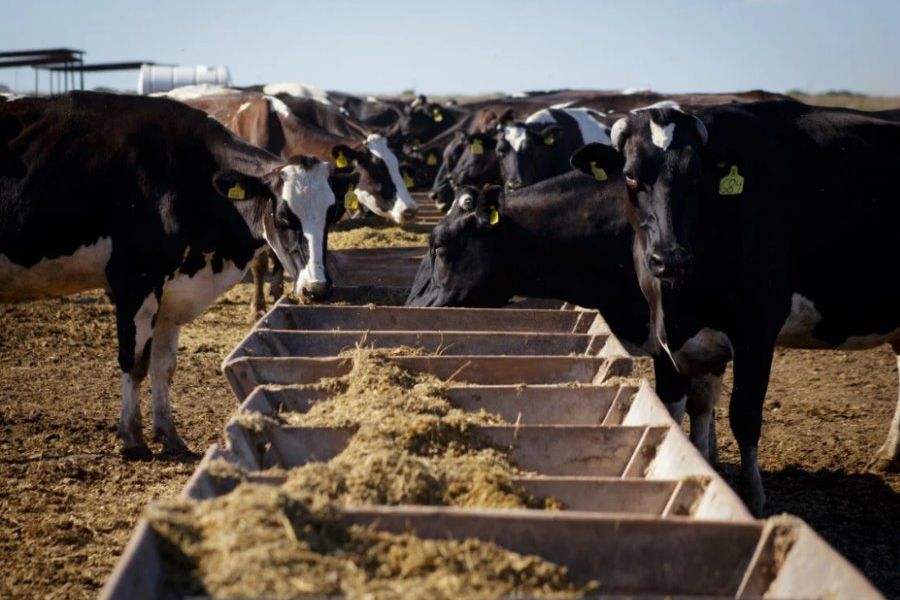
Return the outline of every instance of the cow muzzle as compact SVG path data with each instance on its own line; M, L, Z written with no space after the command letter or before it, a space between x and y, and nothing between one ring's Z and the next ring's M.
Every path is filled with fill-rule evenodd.
M647 265L652 275L660 279L667 280L676 280L684 276L689 270L691 266L693 258L690 252L680 246L674 246L674 247L662 249L657 248L652 250L647 258Z
M333 286L330 281L308 281L302 280L297 282L295 289L295 294L299 296L313 300L326 300L333 294Z

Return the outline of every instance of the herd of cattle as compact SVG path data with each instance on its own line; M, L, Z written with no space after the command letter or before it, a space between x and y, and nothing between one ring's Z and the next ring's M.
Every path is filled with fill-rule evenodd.
M900 162L900 111L873 113L810 106L765 92L660 96L654 93L542 92L459 105L418 98L409 103L318 91L299 84L232 89L176 90L168 99L79 92L52 98L21 98L0 102L0 302L18 302L105 288L115 304L122 384L120 427L125 458L152 456L143 436L138 391L148 372L151 379L153 434L169 452L186 450L173 424L168 394L181 329L253 268L257 283L253 311L264 310L263 280L270 250L293 280L295 294L327 299L332 285L327 266L328 228L344 215L368 212L401 224L414 220L418 209L409 189L430 189L429 197L448 214L436 227L406 303L413 306L502 306L515 295L561 299L600 310L617 336L653 355L658 393L676 419L690 415L692 442L714 463L716 459L714 409L726 364L735 363L729 422L739 445L748 502L759 511L765 499L757 462L763 405L775 346L859 349L891 342L900 362L900 299L895 232L900 220L900 198L892 171ZM873 468L900 469L900 403Z

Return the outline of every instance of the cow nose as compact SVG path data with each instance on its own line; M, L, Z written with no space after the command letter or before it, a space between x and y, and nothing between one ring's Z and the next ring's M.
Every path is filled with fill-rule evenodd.
M688 251L680 246L670 248L653 250L648 257L648 266L651 272L655 277L662 278L676 278L684 275L690 264L692 257Z
M511 180L506 183L506 188L511 191L519 188L523 186L522 185L521 181L517 180Z
M418 210L414 208L405 208L401 213L401 218L404 222L413 220L416 216Z
M324 300L329 298L334 290L331 282L325 281L309 281L301 283L301 295L314 300Z

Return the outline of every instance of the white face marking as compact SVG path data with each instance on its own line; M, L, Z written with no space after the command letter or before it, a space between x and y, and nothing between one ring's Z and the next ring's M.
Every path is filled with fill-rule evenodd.
M308 261L295 282L295 293L300 294L303 284L318 283L325 283L327 279L324 262L324 245L327 211L335 202L335 197L328 183L329 167L328 163L319 163L307 171L297 165L288 165L282 169L284 184L281 197L302 223L304 237L308 246Z
M465 193L461 195L455 201L461 209L467 211L471 211L474 207L474 199L470 193Z
M276 95L280 93L285 93L292 96L312 99L323 104L332 104L327 95L322 89L299 82L283 82L270 84L263 86L263 93L267 95Z
M110 237L102 237L92 244L80 247L71 255L48 259L43 259L29 268L12 262L6 255L0 254L0 301L5 302L32 300L62 296L88 290L107 287L105 269L112 252L112 242Z
M510 125L512 126L505 126L503 130L505 138L515 152L520 152L527 138L527 134L525 128L520 126Z
M292 114L288 106L284 102L277 98L273 96L265 96L265 98L269 103L272 109L279 115L283 118L291 118Z
M417 210L417 204L412 198L401 176L399 162L392 150L388 147L386 139L382 135L372 134L366 138L365 145L372 154L384 161L396 190L396 195L394 199L394 204L389 214L396 223L403 223L410 220L404 213Z
M576 108L563 111L577 121L583 144L594 143L600 143L608 146L611 145L611 140L608 127L598 119L600 115L591 109L583 108Z
M664 126L661 126L651 120L650 125L651 137L653 144L664 151L668 149L674 137L675 124L671 123Z

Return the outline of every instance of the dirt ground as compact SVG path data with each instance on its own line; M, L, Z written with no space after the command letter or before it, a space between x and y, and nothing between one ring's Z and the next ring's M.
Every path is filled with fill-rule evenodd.
M112 310L105 296L97 291L64 299L17 305L0 305L0 597L86 598L96 595L120 555L144 506L154 498L176 494L194 469L196 458L177 462L123 463L119 458L116 431L119 391ZM864 464L882 441L897 397L897 375L893 353L886 348L862 352L779 350L767 401L760 458L772 513L790 512L801 516L866 573L890 597L900 597L900 476L883 477L866 473ZM199 453L219 438L220 430L236 404L219 369L220 361L245 333L249 285L238 285L181 335L178 369L172 391L179 430L192 449ZM719 418L722 471L732 483L737 475L737 449L728 431L725 400Z

